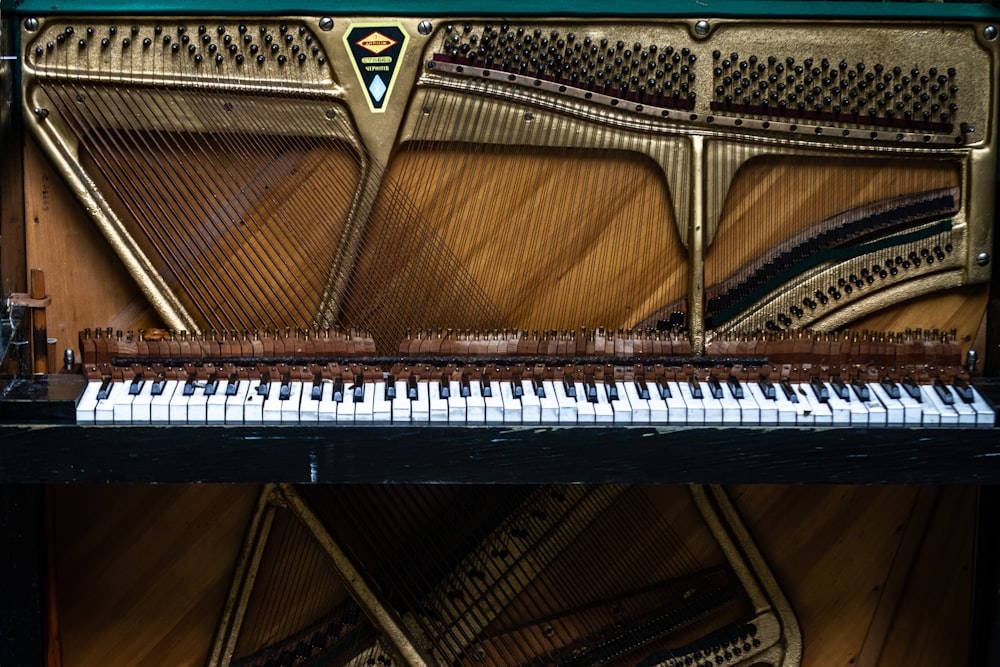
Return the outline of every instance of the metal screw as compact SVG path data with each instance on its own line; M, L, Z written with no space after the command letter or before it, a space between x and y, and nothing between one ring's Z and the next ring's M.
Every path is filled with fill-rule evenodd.
M991 258L989 253L984 251L978 254L976 261L979 266L985 266L990 263Z
M37 107L32 110L36 115L40 119L44 120L49 114L48 109L44 108Z
M998 32L997 26L993 25L989 25L984 27L983 33L984 37L988 40L993 40L997 38Z
M706 20L700 20L696 22L694 27L695 33L700 36L704 36L708 34L710 30L710 23Z
M39 22L37 18L33 17L25 18L24 27L26 31L32 32L36 31L39 26Z
M326 31L330 31L334 27L334 23L332 17L322 17L319 21L319 26L321 30Z
M418 32L422 35L428 35L432 32L433 28L431 21L427 20L421 20L418 25Z

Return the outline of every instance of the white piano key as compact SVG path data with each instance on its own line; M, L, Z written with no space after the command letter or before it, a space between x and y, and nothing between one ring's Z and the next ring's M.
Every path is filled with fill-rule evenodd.
M304 385L303 381L291 381L288 386L289 390L288 398L284 400L280 401L281 407L281 423L299 423L300 419L300 413L301 401ZM311 391L311 381L309 384Z
M522 405L521 400L514 397L510 381L494 381L494 391L499 387L503 406L504 423L513 424L518 424L522 423Z
M650 423L650 402L640 396L639 390L634 381L630 380L619 382L619 390L627 399L631 407L631 419L632 423L641 424L646 424ZM651 397L656 390L648 385L650 389ZM616 419L618 415L618 411L616 411Z
M899 401L904 410L904 421L905 425L911 425L915 426L924 423L924 417L927 416L929 420L929 424L936 424L940 423L940 418L936 410L927 411L922 403L913 398L900 386L900 397Z
M884 408L886 412L886 424L890 426L896 426L904 424L905 420L905 412L904 407L899 400L891 397L879 382L873 382L868 384L869 390L873 398L877 398ZM871 425L871 417L869 422Z
M541 419L541 405L539 397L536 395L532 381L521 379L521 385L523 392L521 399L522 415L522 422L526 424L531 424L540 423Z
M486 395L485 391L487 387L485 383L479 382L476 383L483 394L483 399L486 413L485 420L488 423L502 423L505 421L504 416L504 403L499 388L499 383L494 381L490 383L490 396Z
M416 382L417 394L417 399L410 399L410 409L411 421L415 423L426 423L431 421L430 404L429 400L428 383L424 381Z
M372 422L379 424L384 424L391 423L392 419L392 402L386 399L386 381L377 381L372 386L372 399L373 403L372 416Z
M722 401L713 397L707 382L702 382L701 386L703 398L700 401L704 410L704 421L705 425L719 425L723 423L724 415Z
M98 398L95 408L94 415L94 420L96 424L114 424L114 402L112 399L112 393L115 387L122 383L111 383L107 388L106 394L104 398Z
M555 384L560 384L550 380L546 380L541 383L544 391L544 396L538 397L540 405L540 421L543 423L560 423L560 405L556 395Z
M209 396L204 393L205 386L205 382L194 382L194 393L188 397L188 412L187 419L189 424L205 424L207 421L207 405Z
M718 400L722 410L722 423L728 425L739 425L742 423L743 413L741 402L734 397L727 382L723 382L719 385L722 390L722 397Z
M130 383L122 382L116 382L112 385L108 399L112 405L113 417L113 423L118 424L133 424L132 405L134 397L129 393Z
M448 407L448 419L449 423L458 424L464 424L469 423L467 415L467 399L461 395L461 382L457 380L449 380L448 384L449 394L447 399Z
M396 380L395 385L396 395L392 402L392 422L398 424L406 424L410 422L411 414L411 401L407 396L408 382L401 380Z
M592 404L595 410L595 423L614 423L615 419L615 414L614 409L609 400L605 389L598 382L597 393L597 403Z
M706 409L703 399L697 399L692 396L690 383L686 381L672 383L678 388L678 392L685 405L685 412L686 416L685 423L691 425L702 425L706 424ZM677 423L672 418L671 423Z
M318 402L317 411L317 421L321 423L335 423L337 420L337 411L339 403L333 400L333 381L324 381L321 386L321 397Z
M281 389L281 382L272 380L269 387L268 396L263 400L262 417L263 422L267 424L280 424L282 415L282 404L285 402L280 399Z
M828 405L831 411L833 425L840 426L847 426L852 424L852 411L850 403L842 399L830 382L825 383L827 389Z
M229 380L219 380L215 393L208 397L206 403L206 413L205 424L225 424L226 412L227 398L229 398L226 394L229 384Z
M655 381L651 379L646 380L649 397L646 401L649 409L649 423L657 425L667 424L669 417L669 413L666 401L660 396L659 389Z
M955 390L954 388L949 386L947 388L954 398L953 406L958 416L958 423L961 425L968 425L972 426L976 425L976 410L969 404L965 403Z
M89 381L79 399L76 408L76 415L77 423L82 424L91 424L95 423L95 412L98 400L97 396L102 384L100 380Z
M149 424L151 421L152 381L147 379L140 390L139 394L132 397L132 423L137 424Z
M174 393L182 383L175 380L168 380L163 383L163 389L160 394L152 397L150 407L151 413L150 424L170 424L170 402Z
M447 423L449 416L449 405L447 399L441 398L441 383L438 379L427 383L419 383L425 387L429 402L429 420L433 423Z
M858 399L857 395L851 387L848 391L849 398L847 401L850 411L850 423L854 426L865 426L872 425L869 407L869 402L865 402ZM883 411L880 404L875 401L878 406L879 411ZM874 425L878 425L878 418L877 416Z
M466 419L468 424L473 425L477 425L486 423L487 417L487 407L486 400L482 393L482 385L481 381L475 380L470 380L469 385L470 395L465 398L466 406Z
M595 423L596 419L596 413L594 408L594 404L589 402L586 397L586 390L583 382L578 381L574 383L576 391L577 413L577 422L580 424L588 424Z
M625 391L623 381L616 381L617 392L618 400L611 400L610 396L608 401L614 413L614 419L616 424L626 424L633 423L633 412L631 404Z
M249 403L249 393L251 386L250 380L242 379L236 386L234 394L226 397L225 410L225 424L242 424L245 420L245 411Z
M687 404L681 392L680 383L673 381L668 381L667 384L671 391L670 396L664 399L667 406L668 414L668 423L675 425L683 425L688 423L688 413ZM701 422L697 423L703 423L703 417Z
M331 393L331 399L335 407L336 415L336 422L339 424L353 424L355 421L355 412L357 405L353 399L352 381L345 381L343 384L343 391L340 397L342 400L333 400L335 395Z
M792 390L793 398L787 398L795 412L797 425L814 425L816 422L812 404L807 395L805 390L801 384L797 383L789 383ZM783 388L779 386L778 389L779 396L785 396Z
M576 424L578 420L577 398L567 395L565 383L560 380L558 381L547 382L546 386L548 394L548 386L550 383L558 406L558 419L561 424Z
M973 403L969 404L976 412L976 423L977 427L991 427L995 425L996 417L994 410L986 401L978 391L970 387L973 394Z
M263 423L263 413L264 397L258 393L260 383L259 379L255 379L247 383L246 393L240 392L244 397L242 413L243 423L250 424L259 424ZM237 423L234 420L227 423Z
M323 383L321 382L318 388L320 393L320 399L313 399L313 381L311 380L302 383L302 388L299 394L299 423L313 424L319 422L319 408L321 403Z
M745 396L752 397L757 408L757 423L761 425L774 425L779 423L779 413L776 399L768 399L759 385L755 382L748 382L744 384Z
M751 383L741 383L743 398L736 398L734 393L733 398L738 403L741 413L741 424L745 426L752 425L759 425L761 422L761 410L753 393L749 388ZM726 384L723 391L731 394L733 390Z
M373 415L375 400L375 384L371 382L364 382L364 389L361 402L354 402L354 419L356 423L370 423L374 421ZM344 401L354 401L353 392L349 392Z
M813 423L818 426L826 426L833 425L833 416L829 404L820 401L809 382L799 384L794 384L800 397L800 401L804 398L808 403L811 414L813 418Z
M923 403L925 407L925 414L927 414L927 407L932 406L938 415L938 423L943 426L957 426L959 422L958 413L953 407L945 404L932 385L921 385L919 386L923 399Z

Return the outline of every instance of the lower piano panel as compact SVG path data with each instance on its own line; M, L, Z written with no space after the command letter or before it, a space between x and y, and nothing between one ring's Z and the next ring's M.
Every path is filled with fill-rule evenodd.
M729 493L800 621L804 643L804 667L853 664L926 666L967 664L973 579L976 490L968 487L751 486L730 487ZM53 597L64 665L205 664L258 488L254 486L60 486L49 489ZM661 497L674 491L649 489ZM319 487L312 496L327 493Z

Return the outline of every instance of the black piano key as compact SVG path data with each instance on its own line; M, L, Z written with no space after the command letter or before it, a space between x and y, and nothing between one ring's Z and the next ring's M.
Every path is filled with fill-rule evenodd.
M710 374L707 381L710 392L713 398L718 400L723 398L723 390L721 384L718 379L714 374Z
M940 378L936 378L933 383L933 388L945 405L954 405L954 396Z
M656 380L656 385L661 399L672 398L672 393L667 379L663 376L659 376Z
M829 400L829 392L825 384L820 379L818 376L812 376L809 382L811 388L818 401L821 403L827 403Z
M771 400L776 400L776 390L768 375L761 375L758 380L758 384L765 398Z
M635 386L639 397L643 400L649 400L650 394L647 384L644 377L640 376L635 381Z
M521 375L518 373L514 373L512 377L511 384L512 393L514 398L519 399L523 397L523 386L521 383Z
M323 382L322 373L314 373L314 376L310 393L311 399L318 401L322 399Z
M419 396L418 387L418 382L415 376L409 376L407 383L407 398L410 400L417 400Z
M390 374L386 376L385 381L384 400L391 401L396 398L396 394L395 379L393 375Z
M870 402L870 391L865 382L856 376L850 383L859 399L864 402Z
M446 373L441 375L439 386L439 394L440 398L446 400L450 398L450 388L449 379Z
M568 398L576 398L576 388L574 383L571 378L564 378L563 380L564 392Z
M586 375L584 379L584 383L586 391L586 397L588 402L597 404L598 400L597 388L595 379L593 375Z
M688 382L690 389L691 394L693 399L703 399L703 392L700 383L696 377L692 377Z
M738 378L734 375L730 375L727 382L735 399L744 399L744 392Z
M212 396L216 393L218 385L218 379L216 374L214 373L209 375L203 392L205 396Z
M902 381L903 388L909 396L918 402L922 402L921 392L919 387L911 376L906 376Z
M605 389L607 397L609 401L615 401L619 400L619 393L617 384L613 378L609 378L605 380Z
M289 374L283 374L281 380L281 384L279 390L279 400L289 400L291 392L291 378Z
M900 399L900 391L899 386L888 377L885 377L879 382L890 398L895 399Z
M493 397L493 392L491 376L487 374L485 374L482 379L482 393L483 397Z
M159 396L163 394L165 388L166 380L165 376L161 373L154 379L150 392L151 396Z
M110 393L113 382L111 376L104 376L102 379L102 384L98 391L97 398L99 400L103 400L107 399Z
M236 373L230 374L225 394L228 396L235 396L238 390L240 381Z
M195 383L197 379L196 375L192 373L188 375L183 388L182 393L183 396L190 396L194 394L195 388Z
M471 397L471 386L470 379L468 374L462 373L460 380L460 397L467 398Z
M353 400L356 404L364 401L364 394L365 384L363 375L357 374L355 377L354 383L351 389Z
M956 378L953 382L952 386L960 398L964 403L971 404L976 400L972 389L968 384L968 383L961 378Z
M269 396L271 378L270 377L270 373L266 372L261 375L260 382L257 388L257 394L264 397L265 399Z
M536 396L540 398L544 398L546 396L543 382L544 381L536 377L532 378L533 389Z
M333 391L333 400L338 403L343 402L344 398L344 384L342 378L337 378L334 380Z
M780 387L785 395L786 399L792 403L799 403L799 398L795 389L788 380L782 380L780 383Z
M850 392L848 387L840 376L835 376L831 378L830 384L834 389L837 396L844 401L849 401Z
M138 395L143 387L145 382L141 374L137 373L134 377L131 383L128 391L129 395Z

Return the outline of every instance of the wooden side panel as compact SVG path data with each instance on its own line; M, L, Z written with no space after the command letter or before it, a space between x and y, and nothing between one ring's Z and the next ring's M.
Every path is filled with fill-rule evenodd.
M143 486L75 486L53 487L51 495L54 520L55 579L63 649L63 667L144 665L201 666L205 664L257 492L256 486Z
M40 268L45 271L47 292L53 297L47 310L48 337L58 339L58 349L77 346L77 334L82 328L108 326L123 330L153 327L159 325L159 319L123 266L55 170L49 165L33 140L28 139L25 153L25 190L24 194L28 269Z

